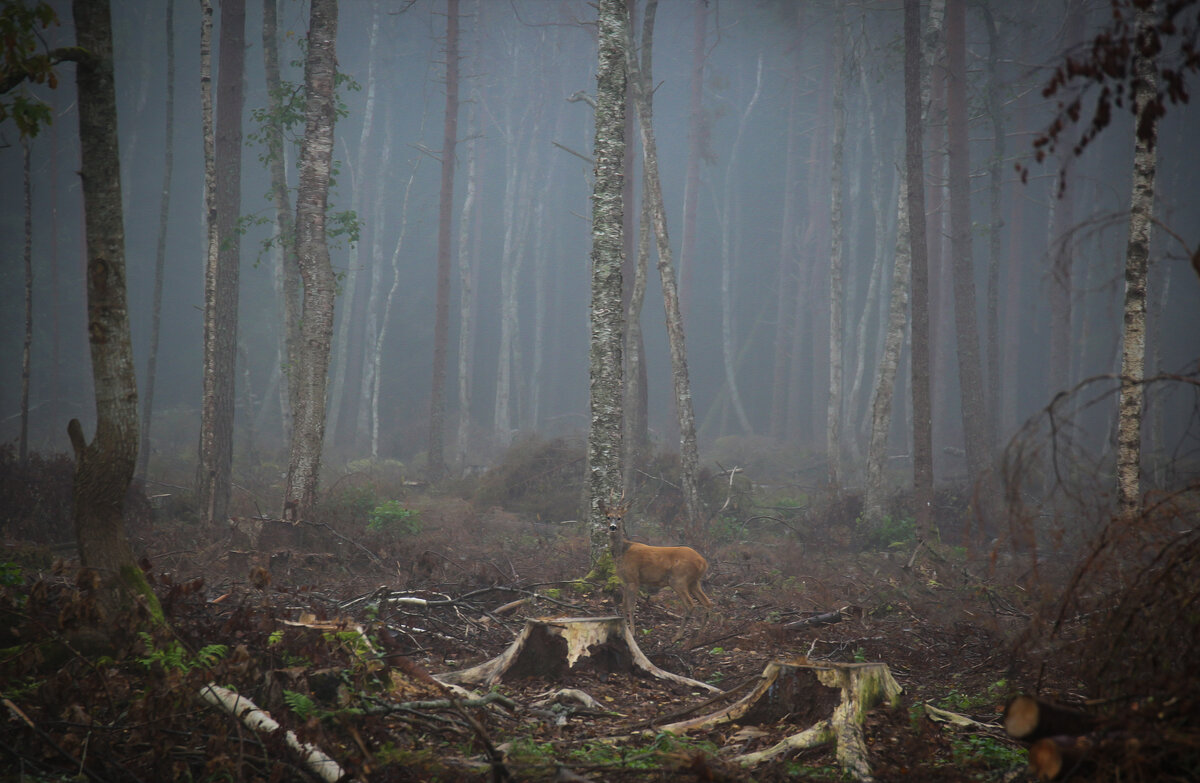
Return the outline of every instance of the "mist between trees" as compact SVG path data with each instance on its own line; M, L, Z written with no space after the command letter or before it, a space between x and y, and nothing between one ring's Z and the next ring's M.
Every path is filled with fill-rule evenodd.
M898 3L677 2L659 6L653 44L654 132L686 335L693 402L702 457L746 462L757 445L788 456L790 469L826 476L831 371L836 372L839 484L862 485L879 360L885 345L904 161L904 16ZM934 31L924 132L933 463L937 481L962 480L968 468L960 387L961 339L973 339L982 392L980 414L992 449L1004 444L1059 394L1085 384L1068 411L1073 442L1100 456L1115 449L1116 385L1086 379L1120 374L1134 124L1126 105L1077 157L1066 144L1038 162L1032 140L1053 123L1061 96L1042 95L1055 67L1109 21L1108 4L1004 2L968 7L961 32ZM459 2L458 78L449 252L444 458L451 472L487 465L522 435L582 437L588 422L588 322L593 113L596 61L595 10L584 1ZM421 467L429 448L446 99L446 2L395 3L341 2L337 38L337 115L327 230L337 287L325 439L327 465L373 455ZM174 119L154 405L147 468L150 478L189 476L200 438L206 246L198 5L177 2L173 21L174 69L168 70L165 2L114 3L113 29L126 238L128 300L139 389L146 389L166 141L167 74L173 72ZM55 121L29 142L32 298L28 444L39 451L67 451L66 420L94 421L87 337L75 83L65 77L56 89L31 84L29 93L47 104ZM286 465L289 362L284 342L283 277L265 125L272 111L264 67L262 6L249 2L245 17L232 470L262 462ZM1147 293L1146 376L1195 372L1200 292L1189 268L1200 204L1194 141L1200 118L1194 105L1170 105L1158 124L1158 167ZM278 5L281 155L291 189L297 186L308 4ZM670 451L679 444L658 278L651 273L641 317L646 373L646 438ZM19 438L25 289L19 264L9 263L0 288L0 442ZM1165 382L1147 388L1143 462L1159 465L1195 447L1194 390ZM0 247L6 259L21 259L25 242L22 147L11 123L0 127ZM896 485L906 482L912 453L908 337L901 339L887 465ZM637 132L627 129L626 286L633 281L641 186ZM946 39L965 45L965 135L955 143ZM957 166L969 182L969 232L955 238L950 194ZM73 44L70 9L58 2L61 24L44 32L50 47ZM977 333L969 337L955 309L966 290ZM225 63L215 34L212 62L219 97ZM952 260L965 254L971 266L955 280ZM1146 469L1146 482L1170 480Z

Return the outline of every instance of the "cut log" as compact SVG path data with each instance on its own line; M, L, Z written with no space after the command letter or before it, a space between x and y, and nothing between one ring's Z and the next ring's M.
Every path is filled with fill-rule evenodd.
M1030 742L1053 736L1074 736L1088 733L1095 729L1097 720L1094 716L1070 707L1022 694L1011 698L1004 709L1004 727L1009 736L1021 741Z
M554 681L578 665L587 666L604 673L627 673L639 671L654 677L690 687L720 693L720 688L660 669L647 659L624 620L618 616L594 618L529 618L515 641L499 656L467 669L438 674L434 677L444 683L488 687L500 681L532 676Z
M1046 781L1056 780L1079 768L1089 755L1093 747L1093 740L1087 736L1054 736L1040 739L1029 748L1029 766L1039 780Z
M881 703L897 707L902 689L891 675L888 667L881 663L841 664L815 664L804 661L774 661L766 666L756 687L743 699L710 715L659 727L663 730L676 732L734 722L745 725L768 725L784 720L806 728L765 750L734 757L741 764L753 765L793 750L815 747L833 741L837 742L837 756L842 769L859 781L872 781L862 727L866 712Z

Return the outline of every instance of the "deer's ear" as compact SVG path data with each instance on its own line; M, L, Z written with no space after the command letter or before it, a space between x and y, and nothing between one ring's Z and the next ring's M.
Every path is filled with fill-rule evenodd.
M600 512L606 515L608 514L608 510L606 502L602 498L598 502L598 507Z

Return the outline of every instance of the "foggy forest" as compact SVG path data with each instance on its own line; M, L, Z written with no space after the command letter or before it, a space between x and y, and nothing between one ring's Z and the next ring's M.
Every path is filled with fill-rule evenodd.
M841 174L844 256L842 449L848 484L861 483L873 385L885 334L904 147L901 16L898 3L856 3L836 22L832 4L775 2L667 3L659 9L653 44L654 128L685 329L701 452L730 437L779 445L808 467L825 457L829 386L832 91L835 60L843 59L845 136ZM485 467L516 438L574 436L586 431L592 110L573 94L594 90L594 15L586 2L463 2L455 215L472 192L467 225L453 226L453 306L446 452L456 469ZM1027 3L967 15L972 244L979 348L997 444L1007 442L1028 419L1082 380L1119 372L1124 256L1131 171L1132 115L1126 110L1076 158L1068 145L1037 163L1032 142L1053 120L1057 100L1041 94L1054 68L1104 20L1103 3ZM338 35L339 107L329 210L346 218L330 241L338 288L325 457L335 463L368 456L418 464L429 442L446 11L439 4L342 2ZM31 142L33 309L29 439L36 450L66 450L65 420L93 417L86 331L73 81L64 78L57 89L32 86L55 120ZM148 477L196 457L201 392L205 240L197 4L175 7L173 160ZM271 185L261 137L266 106L259 6L246 11L237 325L235 465L284 452L285 364ZM114 43L131 325L139 389L145 389L166 143L166 3L114 5ZM1195 369L1198 299L1187 261L1196 243L1195 107L1187 103L1168 110L1160 129L1154 242L1147 375ZM934 467L939 482L965 476L949 248L943 88L935 65L926 146ZM642 313L650 438L659 448L678 448L657 274L650 274ZM4 266L0 438L17 438L24 308L21 264ZM21 144L10 122L0 153L4 258L20 260L24 241ZM1148 453L1175 454L1192 420L1191 393L1165 387L1149 393ZM300 83L307 7L281 3L278 24L282 80ZM905 372L900 371L889 453L897 465L911 452ZM1083 425L1095 450L1112 441L1115 401L1093 405ZM461 268L467 269L472 331L460 342ZM60 8L60 23L45 32L50 47L72 41L71 15ZM626 256L636 260L637 193L629 204ZM458 354L467 351L468 407L457 396Z
M288 628L340 616L374 623L387 600L346 597L390 586L440 619L438 635L392 613L390 653L441 670L433 695L478 673L518 629L476 593L503 590L576 618L622 606L627 644L677 690L716 691L773 660L892 665L912 701L948 708L946 672L981 698L968 713L990 725L1004 712L1006 755L1036 740L1009 722L1024 693L1135 705L1111 725L1160 751L1153 766L1083 718L1078 731L1107 763L1060 743L1052 752L1123 780L1115 769L1195 773L1200 680L1185 663L1196 636L1200 419L1200 108L1195 101L1200 2L1117 0L129 0L110 3L115 120L95 125L90 90L107 91L101 55L108 2L14 0L0 10L0 378L0 528L8 557L46 580L70 538L84 567L118 570L144 556L141 600L198 649L216 632L183 610L190 588L244 606L255 660L292 606L271 605L265 585L304 584L334 596ZM768 781L827 765L859 779L958 779L947 764L998 777L1003 761L948 750L900 724L869 724L876 777L838 757L776 760L780 725L729 752L718 719L688 725L716 744L679 779L748 779L752 763ZM477 704L481 723L431 729L428 747L381 724L349 739L330 723L305 728L358 780L388 766L382 746L450 756L402 762L411 779L509 779L506 763L554 773L491 744L513 728ZM96 186L120 197L118 250L96 242ZM1182 735L1154 734L1144 704L1175 689ZM676 543L687 583L630 564ZM588 779L625 780L626 760L572 757ZM122 405L138 419L119 461L107 412ZM254 750L242 764L230 779L270 775L275 749ZM120 169L97 178L88 147L111 139ZM131 348L126 366L103 347L126 314ZM171 774L158 754L123 760L149 779ZM651 701L619 708L653 728L664 710ZM695 647L675 647L694 610L705 617ZM624 687L603 677L582 685L621 703ZM486 615L478 624L436 614L451 605ZM784 632L835 635L828 652ZM638 602L639 583L677 596ZM254 693L286 713L278 688ZM885 665L878 689L900 699ZM532 685L512 686L516 702L534 698ZM20 597L0 609L31 618ZM598 724L625 735L610 711Z

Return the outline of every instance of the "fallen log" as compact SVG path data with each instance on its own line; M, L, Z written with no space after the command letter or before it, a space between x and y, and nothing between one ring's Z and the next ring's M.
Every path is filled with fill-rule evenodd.
M533 676L553 680L582 663L606 673L616 673L640 671L657 678L718 693L720 689L708 684L660 669L647 659L623 618L612 616L596 618L529 618L515 641L502 654L471 668L434 675L442 683L488 687L501 680Z
M1097 720L1094 716L1071 707L1055 703L1025 694L1020 694L1009 700L1004 709L1003 725L1009 736L1020 741L1031 742L1044 738L1058 736L1076 736L1089 733L1096 728Z
M206 702L223 709L238 719L251 730L272 733L281 729L280 724L246 697L211 683L201 689L201 696ZM292 730L285 732L285 739L288 745L300 758L311 773L327 783L336 783L343 778L345 773L337 762L314 745L300 741Z
M1088 736L1053 736L1037 740L1029 749L1028 759L1030 770L1042 781L1056 780L1081 767L1093 749L1093 740Z

